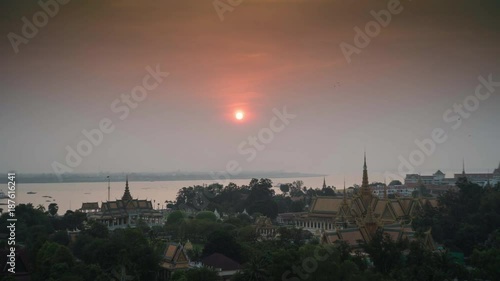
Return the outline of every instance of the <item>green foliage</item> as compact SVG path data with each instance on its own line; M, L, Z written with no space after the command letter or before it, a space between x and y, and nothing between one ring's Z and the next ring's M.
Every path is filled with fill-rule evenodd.
M145 234L139 229L119 229L114 231L106 238L86 234L80 235L74 245L73 250L76 256L81 259L87 264L96 264L106 272L121 272L123 267L126 269L126 275L133 276L138 279L143 280L148 280L152 279L158 268L159 256L150 244Z
M67 247L51 242L45 242L38 252L36 258L36 265L37 279L42 280L46 280L49 278L59 278L69 273L71 268L74 264L75 260L69 249Z
M219 253L225 255L233 260L241 262L242 260L241 249L241 245L236 241L235 236L230 233L222 230L218 230L213 232L209 235L208 240L204 247L202 256L208 256L214 253Z
M398 180L392 180L389 184L388 186L395 186L402 185L402 182Z
M58 203L50 203L48 207L48 211L51 216L55 216L57 213L59 208L57 204Z
M67 231L63 230L59 230L50 236L50 241L57 243L61 245L68 246L70 240L69 239L69 235Z
M181 211L172 211L174 212L170 213L167 219L166 224L169 225L176 225L182 222L186 217L186 216L185 212Z
M212 222L215 222L217 219L216 215L213 212L209 211L202 211L197 213L195 218L199 220L204 220Z
M195 268L184 271L177 271L173 274L172 279L172 281L215 281L219 280L218 273L210 269L202 267L203 268Z
M329 247L314 241L300 229L280 228L278 239L261 241L249 216L237 213L245 208L256 217L260 214L274 217L278 212L303 211L305 205L315 196L331 192L330 190L305 188L301 182L288 183L288 195L275 196L270 179L252 179L248 186L239 187L234 184L186 188L178 194L184 203L212 210L216 208L231 215L222 222L215 220L213 212L200 212L193 218L178 210L171 213L165 226L153 228L141 224L135 229L121 229L110 232L106 226L90 221L84 230L85 214L69 211L63 216L54 216L29 204L17 206L17 241L25 245L35 264L34 280L110 280L123 273L135 280L154 280L164 245L159 236L164 234L171 235L172 239L183 243L188 239L195 244L195 250L188 253L194 260L218 252L242 263L243 269L233 280L316 280L321 281L352 280L451 280L455 278L462 280L500 280L500 187L482 188L468 182L459 182L459 192L448 192L439 197L439 207L435 208L428 204L424 205L412 222L419 234L431 229L435 240L443 244L450 250L466 254L467 268L454 257L455 253L445 251L431 252L418 242L394 241L380 232L368 243L357 249L352 249L346 242ZM216 280L216 273L203 268L174 273L172 280ZM66 229L83 229L74 243L69 241ZM6 230L7 214L0 216L0 227ZM369 253L369 258L360 251ZM199 198L200 193L208 196Z
M379 230L369 243L361 244L364 251L370 255L370 259L372 260L377 271L383 274L387 274L391 272L394 268L400 265L402 260L402 252L404 249L404 245L401 243L395 242L391 240L390 236L384 235Z
M500 228L491 233L488 239L485 243L483 247L477 248L474 251L471 257L471 265L475 267L474 274L475 278L489 280L500 280Z
M264 255L252 258L244 267L242 271L238 274L237 274L233 280L257 281L265 281L270 280L271 275L268 269L270 263L270 259Z
M57 228L60 230L78 230L76 229L82 230L83 228L83 222L86 221L86 214L82 212L78 211L74 212L70 210L68 210L64 215L62 219L61 218L62 223L61 228Z
M272 180L264 178L258 179L255 178L250 181L249 185L240 187L233 183L230 183L224 187L219 184L214 184L207 186L196 186L184 187L179 190L177 195L177 199L174 207L180 210L190 209L195 211L212 210L216 209L225 214L231 215L241 212L245 209L255 217L256 212L262 214L273 219L281 212L302 211L306 203L302 189L303 185L303 181L296 181L293 183L282 184L280 188L284 194L275 196ZM312 196L318 195L329 196L335 196L334 190L330 187L323 189L311 190L308 200L312 200Z
M438 242L442 243L447 247L455 251L461 251L467 256L471 255L474 249L484 243L490 234L500 227L500 189L492 188L483 188L475 184L464 181L458 184L459 192L448 191L439 197L439 208L435 208L425 205L423 209L413 221L413 226L420 231L426 231L432 228L432 232L434 239Z
M291 204L290 211L293 212L303 212L305 207L305 203L302 201L293 201Z
M91 236L95 238L102 238L104 239L109 237L109 232L108 227L103 224L96 221L90 221L88 224L88 228L83 231L82 232Z
M289 192L291 188L291 184L281 184L280 187L280 191L284 193L285 194Z

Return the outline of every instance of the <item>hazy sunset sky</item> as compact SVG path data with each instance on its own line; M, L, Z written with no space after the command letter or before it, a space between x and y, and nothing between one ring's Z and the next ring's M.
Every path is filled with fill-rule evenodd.
M395 171L399 163L398 156L408 157L417 147L414 141L430 137L433 128L442 128L449 138L415 170L426 173L440 169L446 172L459 172L464 157L470 171L486 171L498 166L500 159L500 87L454 130L443 118L444 113L474 93L480 75L500 82L500 1L402 1L403 12L392 16L391 23L348 63L339 47L342 41L354 45L355 25L363 29L373 18L369 11L386 9L389 1L245 0L220 20L212 0L152 1L70 1L26 44L20 44L17 55L7 37L10 31L22 36L23 16L32 21L33 14L41 9L36 2L2 1L0 5L0 93L0 171L35 172L53 172L51 165L55 160L64 164L67 145L74 148L84 137L80 131L98 128L101 118L110 118L115 127L73 172L148 172L224 170L228 161L236 160L245 171L276 170L333 174L361 172L364 147L367 151L369 169L374 172ZM141 84L147 66L156 67L171 74L122 120L109 106L124 93ZM239 144L270 125L274 108L281 110L286 106L288 112L297 116L251 161L237 151ZM234 117L235 110L245 111L245 120L237 122Z

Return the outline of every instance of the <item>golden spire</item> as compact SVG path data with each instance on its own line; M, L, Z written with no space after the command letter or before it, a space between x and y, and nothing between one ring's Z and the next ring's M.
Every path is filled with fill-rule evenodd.
M129 190L128 175L126 175L126 184L124 193L122 197L122 200L130 200L128 201L132 200L132 197Z
M363 172L362 187L364 187L364 188L368 187L368 175L367 171L366 156L366 151L364 154L364 159Z
M346 190L345 179L345 175L344 178L344 185L343 198L343 202L345 205L346 201Z

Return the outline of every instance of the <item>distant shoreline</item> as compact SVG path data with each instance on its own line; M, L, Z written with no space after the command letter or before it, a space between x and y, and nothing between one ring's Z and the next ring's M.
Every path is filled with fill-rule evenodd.
M109 182L124 182L127 174L130 182L151 181L187 181L194 180L225 181L225 178L214 179L208 172L194 172L190 173L112 173L106 174L102 173L74 174L63 174L60 181L55 174L28 174L16 173L16 181L19 183L72 183L95 182L107 182L109 177ZM292 172L250 172L246 173L242 173L229 179L229 181L232 179L236 180L241 179L264 178L293 178L316 177L327 176L323 174L319 174ZM7 177L0 179L0 183L7 183Z

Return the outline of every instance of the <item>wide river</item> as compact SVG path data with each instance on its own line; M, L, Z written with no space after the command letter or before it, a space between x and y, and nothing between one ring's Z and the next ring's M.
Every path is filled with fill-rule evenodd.
M75 210L81 208L83 202L99 202L107 201L107 182L83 182L81 183L42 183L18 184L16 194L16 204L31 203L35 206L42 205L47 208L50 203L57 203L59 207L59 214L63 214L68 210ZM143 182L130 181L129 186L132 197L138 199L147 199L152 201L156 209L159 203L161 208L165 207L165 201L170 200L175 200L178 190L184 187L196 185L210 184L214 181L206 180L190 180L185 181L155 181ZM296 180L302 180L305 186L315 188L321 188L323 183L323 177L305 177L303 178L282 178L272 179L274 185L281 183L290 183ZM110 197L111 200L119 199L123 194L125 186L125 182L111 182ZM326 181L327 185L334 185L341 189L342 187L343 176L326 176ZM348 177L347 182L348 186L361 181L361 175L355 175ZM248 185L251 179L235 179L230 181L238 185ZM277 194L281 193L278 187L274 187ZM7 199L1 199L0 203L5 204ZM5 192L7 191L6 186L0 189ZM5 211L8 206L1 206Z

